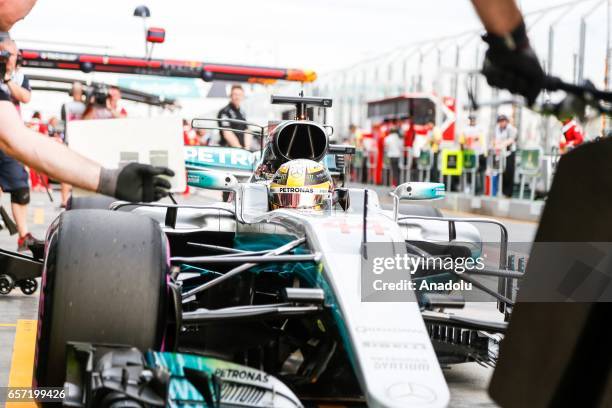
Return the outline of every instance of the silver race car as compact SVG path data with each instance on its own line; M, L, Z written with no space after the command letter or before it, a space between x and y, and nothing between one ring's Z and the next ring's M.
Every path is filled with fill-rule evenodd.
M189 185L223 193L223 199L200 205L109 203L99 198L74 200L72 209L58 217L48 230L40 304L35 375L37 386L67 386L66 405L115 407L196 406L299 407L323 404L364 405L375 407L447 407L449 392L441 367L470 361L494 366L497 348L505 329L505 323L480 321L448 313L449 308L463 307L460 289L472 285L499 302L499 309L508 316L512 306L513 282L519 274L506 270L507 233L504 226L491 220L445 218L435 209L401 202L443 198L444 185L436 183L405 183L392 191L393 208L383 209L375 192L343 185L353 147L329 144L330 127L313 120L317 111L332 107L330 98L273 97L273 103L296 105L295 119L260 127L252 124L244 131L261 140L261 151L255 154L239 149L212 147L188 147L186 153ZM491 223L502 232L498 265L467 272L441 267L398 270L400 281L369 284L375 259L477 259L483 250L477 223ZM236 130L215 120L195 119L192 127ZM375 289L394 285L394 295L387 299ZM494 287L481 282L482 276L494 281Z

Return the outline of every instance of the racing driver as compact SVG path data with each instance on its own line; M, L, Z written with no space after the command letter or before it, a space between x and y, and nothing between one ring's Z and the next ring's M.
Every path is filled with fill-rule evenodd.
M311 160L303 159L296 159L285 163L281 165L275 174L269 187L270 202L272 209L284 208L301 209L321 210L331 208L332 199L333 183L330 175L326 168L320 163Z
M34 132L27 129L20 119L15 108L5 95L0 97L0 149L23 163L56 179L82 188L129 201L151 201L165 196L171 184L157 176L172 174L171 170L134 163L119 169L105 169L98 164L67 149L64 145L53 142L50 138L41 138ZM523 94L531 105L539 93L544 74L537 58L529 44L522 16L514 0L472 0L475 7L488 32L485 38L489 45L483 70L490 85ZM36 0L0 0L0 31L5 39L14 23L24 18L34 5Z

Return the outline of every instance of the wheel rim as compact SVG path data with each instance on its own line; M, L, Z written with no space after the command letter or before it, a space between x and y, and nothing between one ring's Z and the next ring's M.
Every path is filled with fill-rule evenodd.
M10 292L12 289L10 282L5 278L0 278L0 294L6 295L6 294L10 293Z
M32 294L36 291L38 287L38 282L34 279L27 279L21 283L20 288L23 293L27 295L31 295Z

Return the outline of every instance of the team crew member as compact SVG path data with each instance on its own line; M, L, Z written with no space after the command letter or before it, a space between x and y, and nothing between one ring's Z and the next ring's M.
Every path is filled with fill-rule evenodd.
M81 83L76 81L72 84L71 93L72 101L66 103L62 105L61 114L62 119L66 125L70 121L82 119L86 109L86 105L83 101L83 87ZM60 208L66 208L72 188L68 183L60 183L61 204ZM60 139L56 138L55 141L66 143L66 139Z
M62 105L61 112L62 121L66 122L74 120L78 120L82 119L86 106L83 100L83 88L81 82L73 82L70 94L73 100Z
M506 197L511 198L513 193L514 181L517 138L517 129L509 123L507 116L503 115L499 115L497 119L497 123L494 134L493 147L496 151L505 156L505 169L503 175L503 181L502 192Z
M584 136L581 128L573 118L566 118L562 120L563 127L562 128L562 139L560 143L560 152L565 153L575 147L583 143L584 139Z
M463 149L467 149L471 150L476 154L478 162L477 161L476 182L476 193L480 192L483 184L484 186L483 179L484 173L486 169L486 158L484 148L485 144L486 146L484 133L481 128L477 125L476 116L472 114L468 117L469 122L468 126L464 128L460 136L460 143Z
M250 135L243 133L248 127L246 124L229 121L220 120L220 127L233 129L237 131L223 130L221 132L220 145L239 148L250 149L252 139ZM217 116L220 119L246 120L246 116L242 110L241 105L244 98L244 89L239 85L232 85L230 95L230 102L224 108L220 110Z
M398 127L393 127L390 132L384 139L384 146L385 154L389 161L391 169L392 181L392 185L396 187L399 183L400 177L400 172L399 163L402 156L404 143L402 138L400 137Z
M29 247L39 242L32 235L29 231L27 223L28 205L30 201L30 195L29 176L23 164L8 155L0 149L0 186L3 192L11 193L11 209L18 233L17 251L22 252L27 251ZM4 49L10 53L6 66L6 71L0 89L3 98L11 101L20 113L20 103L29 103L31 96L31 91L28 79L21 71L17 70L17 60L18 50L13 40L7 40Z

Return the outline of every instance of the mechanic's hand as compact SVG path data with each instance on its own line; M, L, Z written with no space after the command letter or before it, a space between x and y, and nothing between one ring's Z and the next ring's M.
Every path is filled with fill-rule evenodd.
M98 191L99 193L115 197L121 200L132 202L147 202L156 201L168 195L168 190L171 186L167 179L158 176L164 175L169 176L174 176L174 172L168 168L162 167L154 167L150 165L135 163L130 163L118 169L101 169Z
M544 84L544 73L537 57L529 43L525 26L523 22L510 34L504 37L489 33L484 36L483 40L489 44L489 48L485 56L485 60L482 72L485 76L490 86L506 89L513 93L520 94L526 98L529 106L533 105Z

